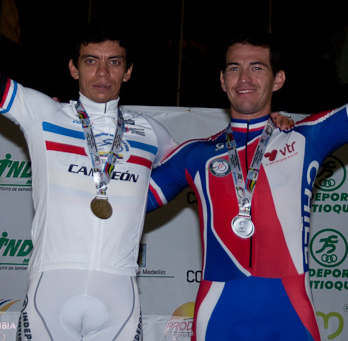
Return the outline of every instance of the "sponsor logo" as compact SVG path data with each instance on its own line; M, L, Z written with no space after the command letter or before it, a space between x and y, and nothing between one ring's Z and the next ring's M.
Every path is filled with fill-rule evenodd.
M145 129L141 128L126 127L125 132L128 133L134 134L142 136L145 136Z
M322 318L324 323L323 322L323 327L330 330L330 331L334 330L334 326L336 326L338 321L338 325L337 328L334 332L327 336L327 340L331 340L337 337L342 333L344 325L344 321L343 316L336 312L331 312L327 314L325 314L321 312L316 312L317 316ZM330 324L330 329L329 326L329 320L332 318L333 323Z
M195 270L197 271L192 270L188 270L186 273L186 281L189 283L200 283L202 279L202 271L200 270Z
M10 308L11 307L18 302L22 300L1 299L0 300L0 316L9 310ZM2 325L0 321L0 329L12 329L12 328Z
M191 205L196 204L197 202L197 198L194 192L192 191L188 191L187 194L187 203Z
M140 313L139 321L137 326L136 333L133 339L133 341L139 341L143 340L142 335L142 317Z
M302 222L303 226L302 231L303 231L304 251L304 268L306 272L308 270L309 258L309 245L310 223L311 205L312 189L319 167L319 163L316 161L312 161L308 167L306 176L307 182L305 184L303 196L304 200L303 213Z
M216 147L215 151L218 151L225 148L225 144L223 143L219 143L215 145L217 146Z
M318 172L316 180L314 186L319 189L326 192L330 191L334 191L340 188L344 183L346 179L346 170L343 162L338 158L332 155L330 155L323 164ZM332 176L335 174L335 177Z
M31 187L31 165L30 161L26 160L13 160L12 156L9 152L2 158L0 158L0 186L24 186Z
M16 326L15 322L0 322L0 330L9 330L13 329L16 330ZM1 337L0 340L1 341Z
M286 143L284 147L278 150L275 149L271 151L264 154L264 157L268 159L271 162L280 162L290 158L296 155L297 155L297 153L295 149L295 141L291 143Z
M115 171L110 175L111 180L116 180L130 182L136 183L137 182L139 178L139 174L130 173L127 171L125 172ZM75 164L70 164L68 171L71 173L79 174L87 176L93 177L93 169L92 167L82 166Z
M168 278L174 278L174 276L171 276L167 275L167 271L163 269L155 269L147 267L147 245L145 244L140 244L139 251L138 261L138 265L142 268L139 274L138 273L138 277L147 277Z
M277 155L277 150L273 150L273 151L265 153L264 156L270 160L268 161L274 161Z
M24 335L25 339L28 340L32 339L31 329L28 314L27 312L23 311L20 317L18 325L18 341L19 341L23 340L22 335Z
M177 341L182 340L190 340L192 335L192 331L194 311L194 302L187 302L176 309L172 315L171 319L167 323L165 329L165 336L170 340Z
M15 304L21 301L21 300L4 299L0 299L0 316L4 314ZM5 335L2 331L16 330L16 324L13 322L7 322L3 321L1 322L0 323L0 341L2 341L6 339Z
M311 254L314 260L319 264L325 267L335 267L339 265L346 259L348 250L348 245L346 240L343 234L336 230L332 229L325 229L318 232L311 238L310 249Z
M17 340L20 341L22 340L22 332L23 330L23 334L28 338L26 339L31 339L32 337L30 328L30 324L28 315L26 311L25 310L28 304L28 296L26 296L24 302L23 301L23 306L21 312L21 313L18 324L18 330L17 334L18 336Z
M309 269L309 274L311 278L310 285L312 289L321 290L336 290L340 291L344 290L348 290L348 269L334 268L336 267L344 262L347 257L348 249L348 245L346 239L343 234L336 230L332 229L323 229L318 232L311 238L310 249L313 261L314 261L324 267L316 269L313 268Z
M215 176L219 177L223 177L227 175L231 171L231 167L228 161L222 158L219 158L214 160L210 163L209 168L210 172Z
M346 180L346 169L343 162L338 158L331 155L326 160L319 170L314 186L316 190L314 193L313 200L312 209L314 213L334 213L339 214L348 212L348 193L338 191L345 182Z
M135 121L131 119L125 119L124 122L125 124L130 125L135 125Z
M0 270L26 270L29 262L30 254L33 248L32 240L28 239L12 239L8 238L9 234L5 231L0 234L0 253L1 259L0 266Z

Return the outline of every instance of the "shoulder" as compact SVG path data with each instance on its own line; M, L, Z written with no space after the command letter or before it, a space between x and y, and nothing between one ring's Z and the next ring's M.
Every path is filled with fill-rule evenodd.
M347 111L348 105L344 105L336 109L323 111L321 112L310 114L305 115L305 117L295 123L295 126L313 125L324 122L331 118L339 117L344 116L342 117L347 117Z
M122 106L120 106L120 109L122 113L125 120L141 120L145 119L143 114L139 112L132 110L126 108Z
M170 154L167 159L175 157L184 158L182 157L187 157L194 154L213 149L221 149L225 142L225 130L206 138L192 139L186 141L178 145Z

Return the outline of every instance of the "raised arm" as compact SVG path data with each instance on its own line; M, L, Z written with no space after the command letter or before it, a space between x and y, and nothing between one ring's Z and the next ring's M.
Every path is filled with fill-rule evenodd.
M38 91L24 87L18 83L1 75L0 78L0 114L2 114L21 126L24 130L28 129L32 126L41 121L48 115L60 109L62 104L58 103L48 96Z

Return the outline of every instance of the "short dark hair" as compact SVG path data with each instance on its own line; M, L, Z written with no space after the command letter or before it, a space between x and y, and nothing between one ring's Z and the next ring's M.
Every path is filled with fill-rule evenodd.
M121 47L125 48L126 54L126 68L128 69L133 64L133 60L132 51L128 35L121 31L118 27L110 25L94 23L93 24L89 24L81 29L77 32L77 36L75 40L75 45L72 57L73 62L76 67L78 63L78 59L80 55L80 49L82 45L87 45L90 43L101 43L107 41L117 41Z
M284 69L282 62L280 45L275 37L267 33L243 32L244 33L238 33L229 40L225 46L222 63L221 64L221 70L224 71L226 67L226 62L227 52L230 46L240 43L238 44L257 46L268 48L270 51L270 63L272 71L275 76L279 71Z

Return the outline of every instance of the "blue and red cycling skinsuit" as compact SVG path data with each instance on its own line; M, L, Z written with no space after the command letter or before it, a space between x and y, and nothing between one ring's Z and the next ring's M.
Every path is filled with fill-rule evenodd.
M226 145L226 130L206 139L190 140L178 146L152 174L148 202L148 211L163 205L188 186L195 192L198 200L201 239L203 251L202 278L195 305L195 319L193 341L220 341L235 340L266 341L274 340L289 341L320 340L309 287L308 266L309 225L311 195L316 175L325 158L340 146L348 142L347 125L347 106L333 111L311 115L286 131L274 130L265 152L252 200L251 214L255 227L255 234L250 239L242 239L232 231L231 221L239 212ZM253 120L230 120L245 180L247 167L251 162L262 131L268 120L268 116Z

